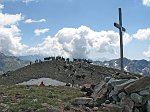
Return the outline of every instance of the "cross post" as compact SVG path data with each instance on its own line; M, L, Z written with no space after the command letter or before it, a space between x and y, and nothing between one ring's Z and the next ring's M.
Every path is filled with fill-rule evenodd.
M121 64L120 62L121 66L121 71L123 74L124 69L123 64L123 37L122 39L123 35L123 31L124 32L127 30L123 27L122 26L122 15L121 8L119 8L119 25L118 23L114 23L114 26L119 29L120 41L120 60Z

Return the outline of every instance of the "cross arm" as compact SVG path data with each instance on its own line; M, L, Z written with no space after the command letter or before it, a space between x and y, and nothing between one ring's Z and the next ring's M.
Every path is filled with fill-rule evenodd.
M125 28L120 26L118 23L114 23L114 26L119 29L123 28L122 29L122 31L124 31L125 33L126 29Z

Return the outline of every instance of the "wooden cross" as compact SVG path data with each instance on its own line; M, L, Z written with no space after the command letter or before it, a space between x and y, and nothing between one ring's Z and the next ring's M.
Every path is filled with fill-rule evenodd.
M123 26L122 28L122 15L121 8L119 8L119 25L118 23L114 23L114 26L119 29L120 39L120 54L121 68L121 69L122 74L124 70L123 65L123 42L122 35L123 37L123 32L127 31L126 30Z

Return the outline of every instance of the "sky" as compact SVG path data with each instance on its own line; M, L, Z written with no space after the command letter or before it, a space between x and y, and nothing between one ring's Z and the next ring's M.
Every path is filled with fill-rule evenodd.
M36 54L46 56L56 56L60 55L64 57L75 58L87 58L96 60L103 57L111 59L118 58L120 57L120 51L119 36L118 29L113 26L114 22L118 22L118 8L122 8L123 27L126 27L126 32L123 33L124 57L131 59L143 59L150 60L150 0L0 0L0 52L7 54L18 56L30 55L34 55Z

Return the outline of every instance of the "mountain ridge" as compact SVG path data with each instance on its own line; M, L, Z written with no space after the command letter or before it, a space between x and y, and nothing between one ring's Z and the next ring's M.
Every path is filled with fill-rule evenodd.
M123 59L124 61L124 70L127 71L134 73L136 73L146 75L150 75L150 61L144 60L146 59L138 60L133 60L125 58ZM113 59L113 60L101 62L102 61L95 61L94 64L96 65L108 67L118 69L120 69L120 59Z

